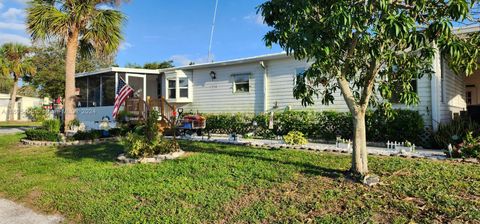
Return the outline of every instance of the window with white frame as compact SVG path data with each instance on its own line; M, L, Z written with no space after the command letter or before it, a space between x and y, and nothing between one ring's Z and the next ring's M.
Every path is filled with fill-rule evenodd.
M250 89L249 90L250 84L250 73L245 73L243 74L237 74L233 75L234 81L233 92L236 93L248 93Z
M176 99L176 79L169 79L168 82L168 98L171 99Z
M190 97L188 95L189 90L188 92L188 78L179 78L179 92L180 98L186 98Z

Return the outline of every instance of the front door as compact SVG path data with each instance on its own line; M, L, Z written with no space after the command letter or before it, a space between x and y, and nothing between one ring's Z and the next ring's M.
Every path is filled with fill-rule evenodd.
M126 81L128 85L132 87L135 91L133 94L134 94L134 97L138 97L146 101L146 76L144 75L131 74L127 74L126 77Z

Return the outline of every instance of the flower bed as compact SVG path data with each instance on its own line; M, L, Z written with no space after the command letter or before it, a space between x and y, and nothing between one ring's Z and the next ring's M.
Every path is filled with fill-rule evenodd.
M141 164L150 163L158 163L162 162L166 160L171 160L176 159L184 155L186 153L185 152L181 150L176 152L165 154L155 155L151 157L137 158L131 158L126 154L122 154L117 157L117 161L121 163L128 164L132 164L143 163Z

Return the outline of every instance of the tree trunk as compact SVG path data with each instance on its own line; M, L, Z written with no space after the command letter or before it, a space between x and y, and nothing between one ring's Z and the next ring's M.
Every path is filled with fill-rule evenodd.
M76 60L78 48L78 31L72 31L72 33L69 37L67 41L66 52L66 66L65 87L64 110L64 122L66 128L70 122L76 118L75 109L76 104L75 85L75 76Z
M365 110L360 110L353 113L354 137L353 142L352 165L352 171L357 174L364 176L368 173L368 153L366 145L366 131L365 114Z
M7 116L7 121L12 121L14 120L15 110L15 106L17 94L18 88L18 79L15 78L14 83L14 85L11 91L9 105L8 103Z

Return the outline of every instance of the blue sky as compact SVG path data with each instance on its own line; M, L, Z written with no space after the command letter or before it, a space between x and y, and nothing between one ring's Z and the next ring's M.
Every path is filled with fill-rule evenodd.
M167 60L174 60L176 65L184 65L192 61L198 63L207 61L208 50L215 0L180 0L170 1L148 0L131 0L130 2L122 5L121 9L126 15L128 20L124 28L125 41L122 45L117 57L117 63L122 66L129 62L141 64L147 62ZM269 29L263 22L262 18L256 14L256 7L265 0L219 0L217 19L212 50L215 62L217 61L279 52L283 51L277 46L270 49L265 46L262 40L263 36ZM15 41L25 43L29 42L24 23L25 17L24 9L28 0L0 0L0 44L10 41Z

